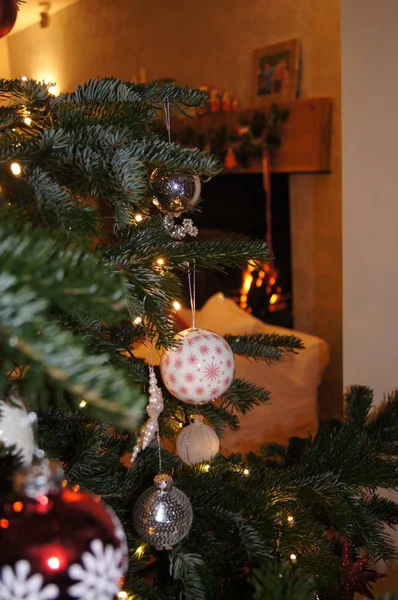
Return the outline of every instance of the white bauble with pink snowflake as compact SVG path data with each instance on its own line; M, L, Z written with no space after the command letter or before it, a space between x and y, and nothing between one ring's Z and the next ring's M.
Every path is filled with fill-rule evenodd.
M226 392L234 379L235 363L233 353L229 345L222 337L211 331L203 329L191 328L179 333L176 338L180 345L169 349L163 354L160 364L162 378L165 385L171 394L183 401L190 404L203 404L211 401L219 397Z

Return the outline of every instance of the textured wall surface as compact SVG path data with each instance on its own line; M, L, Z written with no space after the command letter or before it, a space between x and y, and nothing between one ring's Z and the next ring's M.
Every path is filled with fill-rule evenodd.
M298 329L321 336L331 344L332 360L326 372L323 405L330 410L339 410L342 385L341 348L342 331L341 200L340 95L340 0L217 0L187 1L170 0L166 3L160 0L82 0L54 15L49 29L41 29L36 25L8 39L12 74L18 76L22 74L57 81L61 90L70 90L81 81L94 76L113 76L131 79L144 67L148 78L173 77L180 83L195 85L207 83L235 90L244 106L249 106L252 50L268 44L296 37L302 42L302 61L301 96L325 95L335 98L333 174L291 176L291 194L294 292L295 296L295 324Z
M9 49L8 42L7 38L2 38L0 41L0 78L10 78L10 70Z

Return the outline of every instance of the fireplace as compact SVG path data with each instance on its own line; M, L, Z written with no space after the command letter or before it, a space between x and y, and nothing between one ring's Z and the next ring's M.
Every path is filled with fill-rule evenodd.
M274 266L277 273L276 281L270 280L266 268L249 273L239 269L229 269L225 275L211 270L197 273L197 308L201 307L207 299L215 293L221 291L255 316L269 323L293 328L292 304L291 261L289 203L289 182L287 174L273 174L271 178L272 234L275 259ZM201 213L194 215L194 220L199 229L201 239L210 239L228 234L238 239L245 236L264 239L267 233L266 226L265 196L263 186L263 179L260 173L226 173L218 176L203 185L202 196L203 200Z

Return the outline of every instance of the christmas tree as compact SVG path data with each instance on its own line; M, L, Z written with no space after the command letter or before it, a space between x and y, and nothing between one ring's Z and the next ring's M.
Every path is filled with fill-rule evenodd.
M218 269L267 261L270 252L265 241L224 239L198 242L192 223L174 224L172 215L194 206L198 195L198 178L212 178L219 170L217 161L203 152L182 147L168 140L159 124L172 111L188 112L207 104L206 93L165 83L137 84L107 79L90 81L70 93L54 97L45 84L29 80L1 80L0 136L0 328L2 404L0 418L22 398L28 409L38 414L39 445L49 458L60 461L69 485L100 497L118 514L128 541L128 571L118 598L184 599L352 599L356 591L373 598L370 585L378 578L373 561L395 557L395 548L384 525L398 525L398 505L380 496L378 488L395 489L398 485L396 458L398 443L398 394L392 394L377 413L371 413L372 393L368 388L354 387L347 391L345 420L322 424L315 438L292 439L287 447L271 444L248 456L217 454L212 463L185 464L173 451L161 450L161 468L156 434L169 449L183 426L189 426L190 405L176 398L168 369L151 368L151 347L178 354L179 323L172 305L181 297L181 278L193 277L193 271L210 267ZM137 501L159 472L171 475L183 495L178 529L187 518L187 530L177 543L160 543L155 530L143 535ZM225 428L238 428L238 416L269 399L267 391L236 378L212 401L196 406L196 425L203 426L201 418L220 436ZM268 362L280 361L287 352L299 352L303 344L293 336L255 335L227 336L219 350ZM12 446L3 435L0 453L2 507L11 496L11 480L23 457L18 438ZM13 565L3 544L0 553L0 593ZM183 186L181 211L171 204L170 185ZM85 591L69 597L89 598L97 584L93 578ZM142 343L147 349L147 361L136 357L135 349ZM0 537L12 527L0 514ZM50 582L43 598L58 598ZM109 600L118 595L111 587L101 598ZM186 509L192 505L192 527Z

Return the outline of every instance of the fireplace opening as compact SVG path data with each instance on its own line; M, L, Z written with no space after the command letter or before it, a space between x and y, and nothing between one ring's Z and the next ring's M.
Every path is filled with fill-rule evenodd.
M293 327L289 198L289 182L287 174L272 174L271 181L272 236L274 259L274 270L270 272L270 267L264 265L260 270L230 268L224 275L211 269L197 272L196 294L197 307L200 308L209 297L220 291L237 302L240 306L266 322L286 327ZM228 235L237 240L245 236L261 239L266 239L267 230L265 198L262 174L250 174L226 173L218 176L202 186L202 212L194 215L193 219L199 230L199 239L213 239ZM188 291L185 286L185 296L188 297Z

